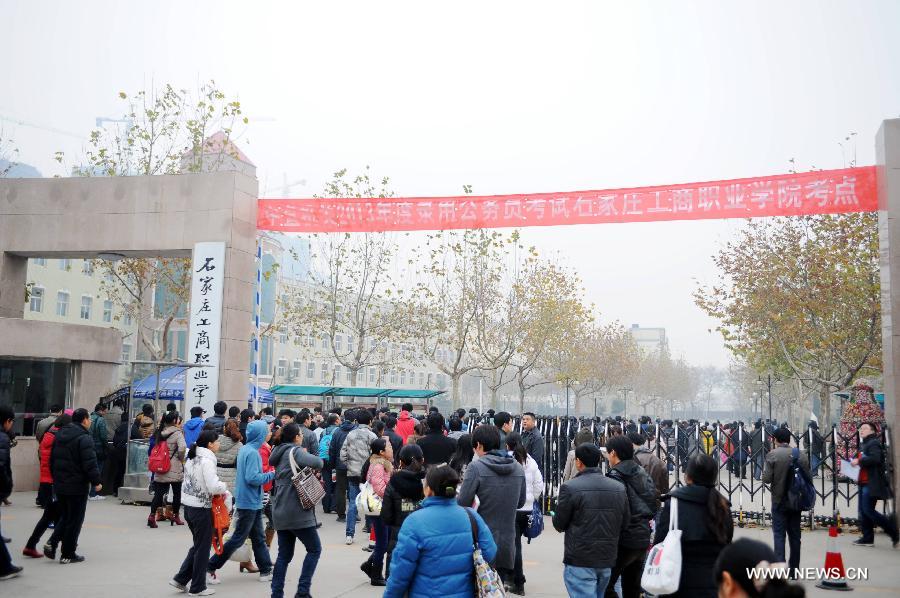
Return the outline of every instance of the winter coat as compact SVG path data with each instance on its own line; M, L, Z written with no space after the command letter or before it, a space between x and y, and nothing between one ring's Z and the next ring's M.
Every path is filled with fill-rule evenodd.
M528 453L540 467L543 463L544 447L544 439L540 431L536 425L532 430L528 431L527 430L523 431L521 435L522 441L525 446Z
M53 425L58 417L57 415L49 415L49 416L41 420L36 424L35 431L35 437L39 443L43 440L43 436Z
M217 476L217 461L215 453L205 447L196 447L196 456L192 459L187 459L184 466L184 480L182 488L182 504L198 508L211 508L212 495L228 494L228 486Z
M650 543L650 520L654 518L658 509L658 502L655 485L646 472L636 461L630 459L621 461L611 468L606 476L621 483L625 486L628 499L630 517L620 543L622 547L631 549L648 548Z
M132 426L131 437L133 439L142 439L147 440L153 435L154 423L153 419L144 415L142 413L137 415Z
M343 445L346 441L347 437L351 431L355 430L357 426L352 422L348 421L344 421L339 428L334 430L331 441L329 445L329 462L334 469L340 471L347 471L347 464L341 460L341 452Z
M317 455L309 453L299 446L291 443L282 443L274 448L268 462L275 467L276 480L275 489L272 499L272 517L274 529L279 530L293 530L311 528L317 525L315 509L302 509L296 491L292 483L293 471L290 464L290 452L292 451L297 468L309 467L319 470L323 467L323 461Z
M219 450L216 454L217 458L217 477L224 482L231 493L235 493L235 481L237 473L236 464L238 454L244 443L233 441L229 436L220 435L218 438L219 446Z
M568 452L566 460L564 469L562 482L564 483L572 479L576 476L578 472L575 465L575 450L573 449Z
M263 442L259 450L259 452L262 464L262 471L265 473L275 471L275 467L270 464L269 459L273 448L267 442ZM273 487L274 482L271 481L263 485L263 492L271 492Z
M452 439L443 435L442 431L429 431L415 442L422 450L424 457L424 463L428 466L433 466L449 462L455 452L457 443Z
M262 460L259 453L260 448L265 441L268 430L267 425L262 421L256 420L249 423L246 429L247 443L240 449L237 460L237 474L235 482L235 505L237 509L258 510L263 509L262 498L262 486L276 477L274 472L263 473L262 466Z
M477 497L479 501L478 511L490 528L497 546L497 554L496 567L501 568L512 569L514 565L515 549L515 521L517 509L525 505L527 496L525 472L521 466L504 451L491 451L469 465L459 491L458 502L461 506L471 506Z
M195 443L205 423L203 417L193 417L183 424L183 432L185 444L189 448Z
M154 481L161 483L175 483L182 482L184 477L184 470L183 466L187 451L184 434L177 426L169 426L163 430L161 436L167 442L170 459L170 467L168 472L154 475Z
M539 467L536 461L528 454L524 468L526 483L526 497L525 504L517 510L527 512L531 512L535 501L539 502L544 490L544 481Z
M53 480L50 468L50 459L53 445L59 428L54 427L45 432L40 443L40 476L39 483L52 483Z
M401 528L396 545L392 553L388 582L383 597L388 598L430 598L437 596L444 598L474 598L473 536L472 528L467 510L457 505L452 498L430 497L422 501L421 508L408 516ZM476 521L479 546L485 559L490 562L495 559L497 548L490 530L478 513L468 509Z
M0 500L4 500L9 497L13 489L13 479L11 465L11 440L9 435L0 428Z
M391 475L390 480L384 493L381 515L384 524L398 529L408 516L417 509L424 498L423 483L425 471L415 472L404 470L397 470ZM392 540L396 541L396 534L392 534Z
M788 476L791 470L792 456L792 447L780 444L766 454L764 471L762 477L762 481L770 485L773 505L779 505L783 500L788 488ZM803 451L799 451L799 463L809 476L809 461L807 456Z
M50 455L50 468L54 483L54 489L57 495L87 495L89 491L89 484L95 486L101 484L101 479L93 443L87 430L79 424L71 423L58 430Z
M96 454L101 459L105 457L107 450L107 446L108 432L105 419L99 413L95 412L90 415L91 424L89 432L91 436Z
M368 425L359 425L356 429L352 430L347 436L340 449L340 460L347 466L348 477L360 477L362 468L371 455L371 442L377 438Z
M112 442L115 431L117 430L121 423L121 418L123 413L123 409L116 406L112 406L103 417L106 424L108 434L107 441Z
M390 479L393 472L393 465L383 457L375 455L371 455L366 480L372 486L373 490L379 497L383 498Z
M314 431L310 430L308 427L300 425L300 430L303 437L302 447L306 449L310 454L318 456L319 454L319 438Z
M383 435L385 437L389 440L392 446L395 462L399 461L399 453L403 446L403 438L398 435L394 429L389 428L385 428Z
M408 411L401 411L398 418L398 421L395 427L395 431L401 438L404 444L407 444L409 435L414 434L416 421Z
M884 464L885 460L883 447L876 433L872 434L862 442L859 448L860 455L859 464L867 476L866 484L869 488L870 496L876 499L887 499L891 497L892 491L886 480Z
M707 527L709 493L715 491L707 487L696 485L686 485L673 490L665 499L665 503L657 522L654 544L660 544L667 536L670 519L671 498L678 499L678 527L681 531L682 568L678 592L670 596L686 597L716 598L718 591L714 575L715 563L719 554L726 544L720 544ZM727 535L729 543L733 534L733 522L729 515L727 519Z
M204 427L208 426L212 426L212 429L220 436L223 432L224 426L227 419L225 415L214 415L205 421Z
M644 469L653 481L657 491L657 498L669 492L669 479L667 467L650 449L643 447L635 451L634 458Z
M112 457L121 461L125 461L127 457L127 447L129 439L129 425L128 421L120 422L115 430L112 442Z
M604 476L599 468L585 468L572 479L561 486L552 522L555 529L560 532L565 532L563 564L577 567L604 568L613 567L616 562L618 548L624 538L630 519L630 512L627 493L623 485Z

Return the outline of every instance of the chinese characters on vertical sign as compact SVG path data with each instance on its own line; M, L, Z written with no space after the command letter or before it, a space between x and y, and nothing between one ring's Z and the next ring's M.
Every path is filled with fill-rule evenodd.
M212 413L214 404L218 399L219 364L224 276L225 244L221 242L205 242L196 244L193 251L189 330L189 337L187 351L187 362L205 367L188 368L187 372L186 387L187 408L200 404L208 413Z
M622 189L520 195L413 198L328 198L259 200L258 229L288 232L356 232L545 226L622 222L760 217L877 211L875 166L788 174L745 179Z

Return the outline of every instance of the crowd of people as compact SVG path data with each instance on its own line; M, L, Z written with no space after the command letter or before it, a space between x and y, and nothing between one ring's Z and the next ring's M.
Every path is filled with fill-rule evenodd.
M356 542L358 523L372 540L369 557L360 564L361 575L373 586L384 586L384 596L474 596L475 582L492 583L477 571L473 551L493 567L505 593L525 596L524 538L538 537L551 500L545 495L546 443L534 413L524 413L519 423L506 411L484 415L459 410L446 417L435 408L416 416L410 403L395 414L388 409L310 410L241 410L218 401L211 417L195 406L186 422L173 404L158 419L149 404L130 422L119 405L59 412L39 423L41 484L37 500L43 511L21 554L29 558L59 558L65 564L85 561L76 551L87 500L102 500L103 480L118 477L116 442L123 437L148 441L153 496L146 525L153 530L162 522L189 528L193 542L169 585L190 595L210 596L221 581L218 572L238 550L251 549L237 566L269 584L273 598L283 597L285 580L298 540L305 550L295 597L307 597L322 553L320 513L336 516L349 546ZM635 598L642 595L641 583L649 547L664 542L671 527L680 529L683 560L678 596L802 596L802 588L774 579L765 591L748 581L746 571L764 562L799 567L801 515L784 501L795 467L810 479L808 453L790 446L792 436L786 428L773 428L760 477L772 490L773 549L745 540L734 542L730 503L716 488L721 468L710 450L696 450L684 459L670 459L670 425L643 418L637 422L619 419L599 436L586 427L575 432L551 515L552 526L564 535L563 584L571 597ZM876 511L875 503L891 494L885 479L885 455L873 423L859 428L863 441L853 463L860 466L860 546L873 545L875 524L883 528L896 548L899 539L895 520ZM0 498L6 499L13 488L9 454L12 413L0 408ZM217 530L213 513L219 500L231 514L229 535L212 557L210 547ZM0 578L18 575L4 543L0 548ZM670 489L669 473L675 461L683 468L685 485ZM310 505L304 480L313 481L323 497ZM38 551L42 536L52 527L52 534ZM269 552L277 534L277 555Z

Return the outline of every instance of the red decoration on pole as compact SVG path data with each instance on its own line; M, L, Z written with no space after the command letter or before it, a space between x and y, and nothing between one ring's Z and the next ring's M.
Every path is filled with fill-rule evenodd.
M258 229L288 232L361 232L549 226L606 223L789 216L877 211L876 167L869 166L844 169L675 185L572 192L509 195L400 198L362 198L261 199L258 203Z

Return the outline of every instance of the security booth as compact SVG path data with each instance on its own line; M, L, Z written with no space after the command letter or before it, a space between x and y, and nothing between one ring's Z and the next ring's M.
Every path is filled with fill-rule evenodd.
M334 392L341 389L335 387L323 386L289 385L274 385L267 390L272 396L272 403L273 411L277 414L280 409L288 409L297 410L306 408L311 410L319 406L324 412L332 408L331 399Z
M412 403L415 411L427 412L432 403L433 398L447 391L424 389L403 389L356 387L305 386L299 385L276 385L269 389L274 396L276 413L281 408L297 409L321 407L323 412L339 406L343 410L355 408L373 408L388 407L393 411L399 411L402 404Z

